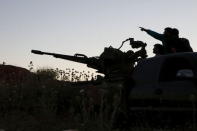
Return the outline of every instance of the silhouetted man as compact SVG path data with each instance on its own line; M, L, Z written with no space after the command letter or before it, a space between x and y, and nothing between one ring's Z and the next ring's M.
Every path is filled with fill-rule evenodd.
M189 40L185 38L179 38L179 42L177 44L176 48L176 52L193 52L193 49L191 48Z
M172 49L176 52L193 52L193 49L191 48L189 40L185 38L179 38L179 33L178 29L174 28L172 30L172 35L176 40L174 44L174 49Z
M163 46L165 54L171 53L175 53L174 52L173 48L175 48L175 41L177 41L178 37L177 39L174 35L173 37L173 29L169 27L168 27L164 29L164 33L162 34L156 32L149 29L146 29L142 27L140 27L141 31L144 31L154 38L158 40L162 41Z
M174 28L172 28L168 27L164 29L164 33L162 34L156 32L148 29L146 29L142 27L140 27L141 31L144 31L154 38L159 40L162 41L163 46L164 50L164 54L180 52L193 52L193 51L190 45L188 40L184 38L179 38L179 33L178 29Z
M162 45L160 44L155 44L153 50L153 52L155 55L156 56L164 55L164 49Z

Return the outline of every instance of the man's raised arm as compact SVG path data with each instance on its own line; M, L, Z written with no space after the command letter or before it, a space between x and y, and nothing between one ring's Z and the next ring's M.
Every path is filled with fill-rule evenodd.
M158 40L163 41L164 37L164 35L156 32L149 29L143 28L144 27L139 27L141 31L144 31L148 34L154 38Z

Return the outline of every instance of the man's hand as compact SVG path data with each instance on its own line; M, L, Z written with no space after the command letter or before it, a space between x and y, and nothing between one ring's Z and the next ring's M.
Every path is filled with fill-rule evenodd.
M142 27L139 27L141 31L145 31L148 30Z

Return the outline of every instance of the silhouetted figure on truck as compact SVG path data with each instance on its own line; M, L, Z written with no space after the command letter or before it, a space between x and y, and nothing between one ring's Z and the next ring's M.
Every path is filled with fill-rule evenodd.
M176 47L176 52L193 52L193 49L191 48L189 40L185 38L179 38L179 42Z
M155 55L156 56L164 55L165 51L164 53L164 49L163 45L159 44L155 44L153 50L153 52Z
M172 28L168 27L164 29L164 33L162 34L156 32L149 29L146 29L142 27L140 27L141 31L144 31L154 38L158 40L162 41L162 43L164 50L165 53L164 54L174 53L181 52L193 52L193 51L189 43L189 42L190 41L185 38L179 38L179 33L178 29L174 28Z

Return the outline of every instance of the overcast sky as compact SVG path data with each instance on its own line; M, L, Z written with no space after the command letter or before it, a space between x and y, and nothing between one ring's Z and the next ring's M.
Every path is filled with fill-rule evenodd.
M31 49L35 49L52 52L61 53L69 55L73 55L76 53L82 53L88 56L96 56L100 55L105 47L111 46L115 47L119 47L122 41L129 37L133 37L137 40L145 41L148 45L147 50L150 57L152 56L152 50L154 43L161 43L145 33L140 31L138 27L140 26L154 30L162 33L165 27L174 27L179 29L181 37L185 37L189 39L195 52L197 48L197 0L0 0L0 64L4 61L8 64L20 66L27 68L30 61L33 61L35 68L40 67L48 67L64 69L68 67L73 67L77 69L85 69L85 66L80 64L70 62L58 59L48 56L41 56L30 53ZM126 46L123 50L129 50L130 46Z

